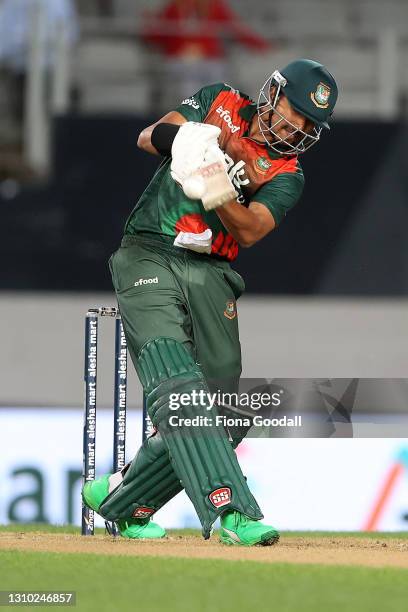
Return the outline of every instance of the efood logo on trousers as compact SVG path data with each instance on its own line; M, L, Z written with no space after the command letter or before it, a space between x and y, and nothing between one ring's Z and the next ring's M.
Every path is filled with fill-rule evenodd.
M137 286L151 284L158 284L159 281L157 276L153 278L149 278L145 279L141 278L139 280L135 281L134 286Z

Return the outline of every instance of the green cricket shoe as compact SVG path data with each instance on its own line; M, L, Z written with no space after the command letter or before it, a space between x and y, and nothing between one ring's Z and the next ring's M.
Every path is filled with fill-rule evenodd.
M133 518L121 519L115 522L122 537L132 539L156 539L166 537L166 532L162 527L152 521L148 518L139 519ZM97 512L101 504L109 494L109 478L110 474L106 474L98 479L86 482L82 490L82 498L85 505Z
M81 495L82 495L82 499L85 505L92 509L96 512L98 512L100 506L109 493L109 478L111 474L106 474L101 477L95 480L87 481L83 487Z
M254 546L267 546L275 544L279 539L279 533L275 528L249 518L237 511L230 511L224 513L221 517L221 526L220 539L221 543L229 545Z
M121 536L125 538L136 539L158 539L166 536L165 530L159 525L148 518L142 519L137 519L133 518L131 519L121 519L116 522Z

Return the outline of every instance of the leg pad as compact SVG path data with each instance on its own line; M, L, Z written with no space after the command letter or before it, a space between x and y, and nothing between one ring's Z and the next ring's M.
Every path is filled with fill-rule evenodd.
M190 394L194 391L209 393L208 387L200 369L183 345L170 338L159 338L145 344L139 355L139 365L144 377L142 381L147 395L147 406L150 418L160 433L168 450L171 463L175 473L184 487L195 508L203 528L203 536L209 538L212 524L224 511L234 509L254 519L260 519L263 515L249 489L227 435L222 425L216 425L217 413L215 409L207 410L208 404L180 406L177 411L179 425L173 427L168 419L176 414L170 407L170 395L175 393L180 394ZM200 415L209 417L212 424L192 426L182 424L184 419L191 419Z

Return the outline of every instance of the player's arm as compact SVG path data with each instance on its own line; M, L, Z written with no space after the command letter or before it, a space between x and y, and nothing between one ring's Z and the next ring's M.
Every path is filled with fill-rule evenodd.
M176 128L187 122L193 122L200 123L204 121L213 102L217 95L223 90L228 90L228 87L222 83L218 83L213 85L205 87L201 89L191 97L185 100L174 110L168 113L158 121L144 129L140 134L138 140L138 147L152 154L170 155L171 144L178 132ZM159 130L154 130L161 124L165 124L169 126ZM152 136L154 129L153 141L152 144Z
M282 173L261 187L254 195L254 199L247 208L239 204L236 200L230 201L215 210L223 224L240 245L248 248L260 240L279 225L287 214L300 199L304 185L304 178L301 168L298 164L294 172Z
M254 201L249 204L248 208L244 207L236 201L231 201L216 209L216 212L224 226L228 231L242 247L250 247L260 240L274 229L276 225L273 215L264 204Z
M152 134L154 129L160 124L165 124L173 126L179 126L186 122L187 120L182 114L176 111L171 111L156 122L142 130L138 137L137 146L146 152L157 155L161 155L163 150L159 151L152 143ZM171 143L177 132L177 130L170 127L162 129L162 134L157 134L157 129L155 134L156 138L156 144L161 141L164 148L166 145L166 140L168 140L169 148L171 150Z

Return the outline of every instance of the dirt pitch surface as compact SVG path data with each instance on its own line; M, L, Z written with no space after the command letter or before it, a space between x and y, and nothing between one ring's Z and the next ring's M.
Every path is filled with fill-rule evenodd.
M91 553L105 555L116 555L202 559L246 560L275 563L294 563L336 565L357 565L371 567L393 567L408 568L408 540L367 538L322 536L299 537L283 537L278 544L270 547L254 547L250 548L220 545L215 536L207 542L196 536L179 535L171 536L159 541L134 541L100 535L89 537L61 533L23 532L0 532L0 550L10 550L67 553Z

